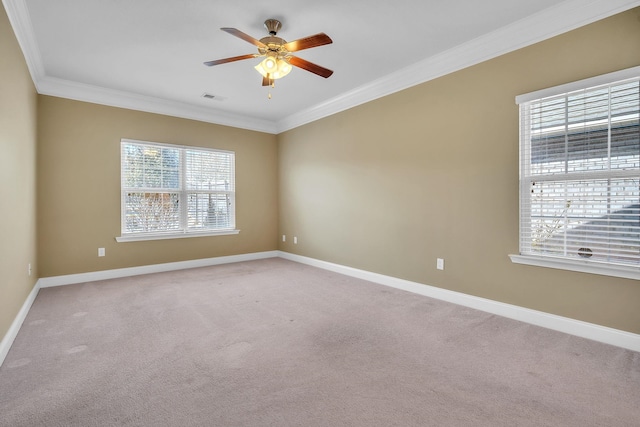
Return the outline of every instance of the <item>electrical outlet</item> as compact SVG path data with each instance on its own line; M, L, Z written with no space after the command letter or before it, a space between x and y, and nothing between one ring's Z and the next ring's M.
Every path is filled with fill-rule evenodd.
M282 242L286 242L286 235L283 234L282 237Z
M440 258L437 258L437 262L436 266L438 270L444 270L444 259Z
M100 257L104 257L106 255L105 252L105 248L98 248L98 256Z
M298 243L297 238L297 236L294 236L294 240L293 243L296 244Z
M30 262L28 265L28 275L31 276L32 274L32 267Z

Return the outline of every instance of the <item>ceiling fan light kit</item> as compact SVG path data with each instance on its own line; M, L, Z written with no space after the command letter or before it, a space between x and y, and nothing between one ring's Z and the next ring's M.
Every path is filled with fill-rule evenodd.
M275 80L283 77L290 73L293 67L284 59L268 57L254 67L264 78L269 78Z
M294 66L308 71L325 78L331 77L333 71L293 55L290 53L310 48L333 43L331 38L322 32L318 34L290 42L276 36L282 26L281 22L275 19L267 19L264 25L270 35L258 40L234 28L221 28L221 30L249 42L258 48L258 53L243 55L203 63L208 66L213 66L236 61L260 57L265 57L255 68L263 77L262 86L274 86L274 80L282 78L289 74Z

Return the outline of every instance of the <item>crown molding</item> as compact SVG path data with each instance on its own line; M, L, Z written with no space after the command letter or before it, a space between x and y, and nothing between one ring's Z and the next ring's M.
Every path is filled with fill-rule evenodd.
M36 40L26 0L2 0L5 9L23 54L36 89L39 94L53 96L104 105L171 116L268 133L275 134L278 126L275 122L204 107L148 96L91 85L76 82L47 76Z
M277 132L280 133L411 87L525 47L608 17L640 5L639 0L568 0L564 2L448 50L428 58L324 102L280 120L277 125Z
M39 94L53 96L104 105L177 117L261 132L275 134L277 129L276 124L271 121L230 113L215 109L196 106L189 104L117 90L111 89L50 77L43 77L37 85Z
M23 53L29 71L37 91L38 87L38 83L45 75L42 59L35 37L28 9L24 0L2 0L2 2L19 45Z
M2 0L4 6L23 53L38 93L88 102L178 117L268 133L277 134L414 86L547 39L624 11L640 5L640 0L568 0L530 16L441 53L425 59L386 76L358 87L341 95L274 122L194 105L74 82L47 76L36 41L25 0Z

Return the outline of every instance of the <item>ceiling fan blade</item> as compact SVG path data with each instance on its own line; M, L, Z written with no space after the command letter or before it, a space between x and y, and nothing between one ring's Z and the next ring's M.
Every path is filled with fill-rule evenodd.
M211 66L213 66L231 62L247 59L253 58L257 56L256 54L246 54L248 55L244 55L233 57L210 61L204 62L204 65Z
M260 48L266 48L267 46L263 43L258 40L239 30L234 28L221 28L221 30L248 42Z
M306 49L324 45L332 43L332 39L324 33L320 33L307 37L289 42L283 45L286 50L290 52L294 52Z
M301 58L295 56L291 56L287 61L292 65L301 68L318 75L322 77L326 78L330 77L333 73L333 71L310 62Z

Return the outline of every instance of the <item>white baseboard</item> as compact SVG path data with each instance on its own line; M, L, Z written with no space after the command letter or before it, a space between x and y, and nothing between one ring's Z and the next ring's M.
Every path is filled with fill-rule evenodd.
M50 287L162 272L278 257L376 283L479 310L535 325L631 350L640 352L640 335L594 324L517 306L393 277L315 259L280 251L263 252L203 259L118 269L43 278L40 278L27 298L7 333L0 343L0 367L3 362L40 289Z
M278 257L278 251L268 251L253 253L193 260L125 268L100 271L42 278L39 280L41 288L53 287L57 286L111 279L139 275L211 266L246 261Z
M279 251L262 252L193 260L135 267L92 272L59 276L40 278L27 298L8 331L0 343L0 365L1 367L40 289L44 288L111 279L146 274L209 266L277 257L279 257Z
M40 287L39 280L34 286L11 325L7 332L0 343L0 365L1 367L18 333L39 291Z
M603 326L513 305L419 283L396 278L302 256L280 251L278 257L332 271L338 273L422 295L490 313L542 327L635 351L640 353L640 335Z

